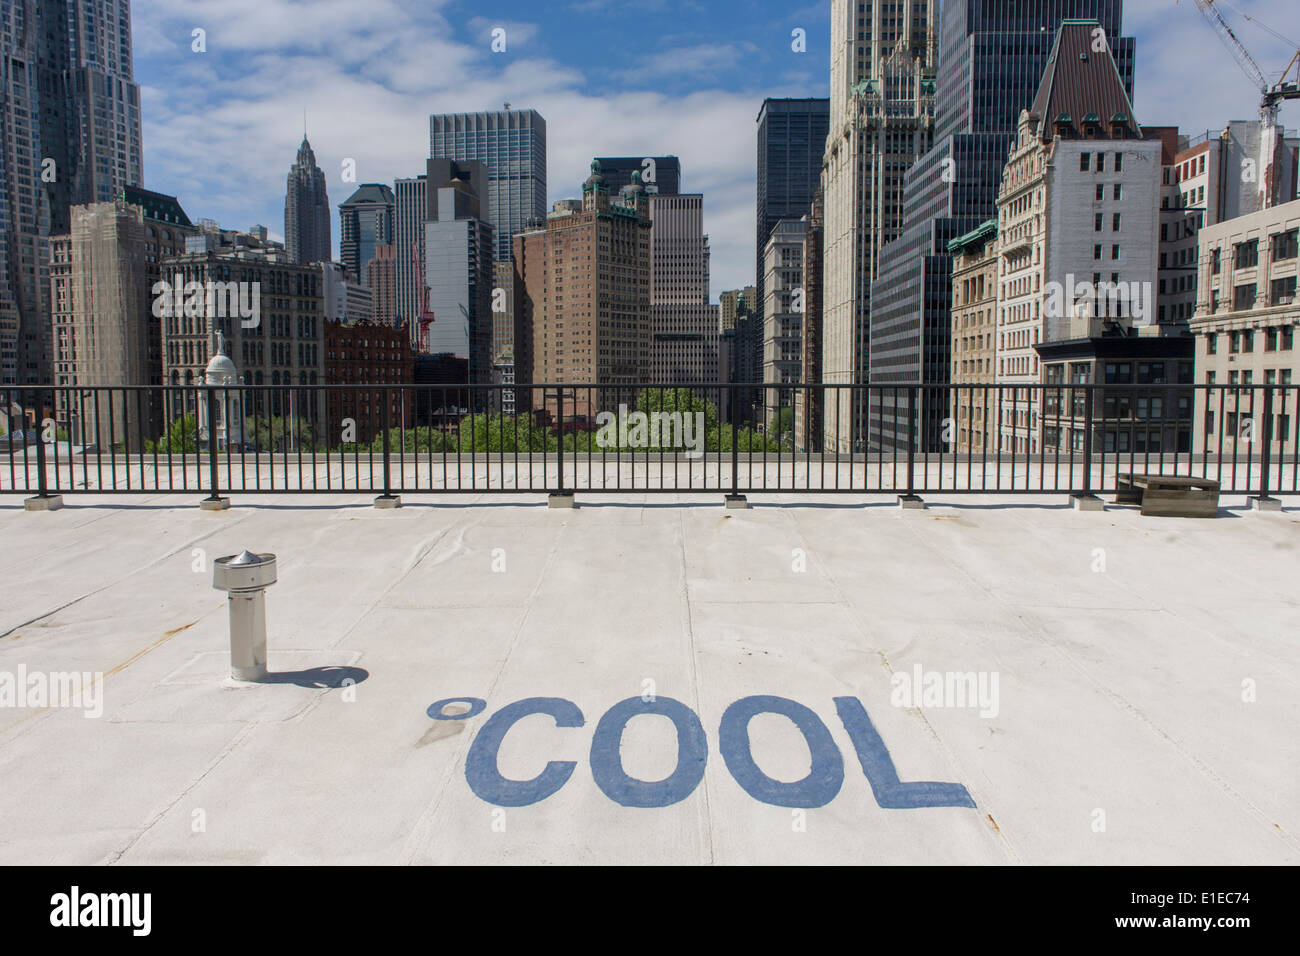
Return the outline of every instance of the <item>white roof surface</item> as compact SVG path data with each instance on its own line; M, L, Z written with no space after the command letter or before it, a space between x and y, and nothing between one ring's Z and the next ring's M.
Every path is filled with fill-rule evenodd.
M72 707L0 706L0 863L752 863L1300 863L1300 511L1256 515L1229 496L1218 520L1141 518L1132 507L1078 514L1059 495L1011 500L977 496L904 513L883 499L753 497L752 511L723 511L720 495L579 497L578 511L547 510L542 496L409 498L401 511L373 510L369 497L239 496L227 513L200 512L196 496L70 497L61 512L24 513L20 497L0 498L0 675L90 672L102 696L97 720ZM278 583L266 593L271 684L230 684L226 595L212 589L212 560L247 549L278 554ZM908 702L901 694L951 671L984 680L986 715L951 696ZM431 720L426 709L446 698L480 698L486 706L463 720ZM573 762L561 787L521 786L555 760ZM509 723L507 705L538 697L570 727L540 713ZM630 718L619 748L615 704ZM676 717L687 754L679 767Z

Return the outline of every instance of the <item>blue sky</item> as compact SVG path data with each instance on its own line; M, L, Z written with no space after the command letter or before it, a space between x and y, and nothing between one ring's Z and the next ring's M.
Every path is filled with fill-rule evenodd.
M705 193L705 224L712 246L713 294L753 282L755 117L765 96L827 96L830 0L782 3L765 0L581 0L541 3L440 0L133 0L136 77L144 89L145 186L178 196L189 214L241 229L261 222L277 237L282 233L285 178L302 134L303 114L335 208L356 186L341 180L342 160L355 159L358 181L386 182L421 172L428 149L428 114L515 106L537 108L548 121L548 200L576 196L593 155L678 155L683 162L683 189ZM1139 37L1135 111L1146 125L1178 125L1193 133L1257 115L1258 97L1189 0L1127 0L1124 32ZM1237 0L1224 11L1266 71L1280 71L1295 51L1235 11L1299 40L1293 0ZM1300 128L1300 103L1283 106L1282 123ZM490 50L495 27L505 28L506 52ZM791 31L806 30L806 53L792 50ZM192 51L194 29L206 30L206 53Z

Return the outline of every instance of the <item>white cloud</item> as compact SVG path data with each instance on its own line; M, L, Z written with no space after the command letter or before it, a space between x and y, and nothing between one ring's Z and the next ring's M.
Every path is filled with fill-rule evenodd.
M495 22L480 16L463 25L458 42L456 26L444 19L445 4L392 0L312 0L136 0L136 32L151 52L152 82L144 91L146 183L178 195L191 217L213 217L241 229L258 221L280 232L286 176L301 138L304 109L311 143L326 174L331 204L337 207L357 186L340 179L343 158L356 159L358 182L387 182L421 173L428 150L428 114L499 108L502 103L537 109L547 119L549 200L577 195L593 155L680 155L687 190L705 192L706 229L712 234L714 291L752 282L753 252L755 116L763 94L704 91L678 97L655 91L587 92L583 73L563 64L514 52L536 36L534 25L508 21L508 54L492 55L485 40ZM193 24L207 28L209 54L191 54L188 41ZM413 22L410 29L392 30L394 22Z
M1223 128L1230 120L1259 118L1260 92L1234 60L1228 49L1191 0L1176 4L1148 2L1126 4L1124 33L1138 36L1134 110L1141 124L1149 126L1177 125L1182 133L1193 135ZM1297 51L1225 6L1223 15L1271 82ZM1234 0L1232 6L1282 33L1300 33L1294 26L1295 0ZM1281 122L1293 130L1300 128L1300 103L1294 101L1282 107Z
M715 77L742 64L747 57L752 57L758 49L753 44L745 42L727 43L702 43L666 49L641 58L636 66L615 72L616 77L627 83L642 83L658 79L675 79L686 77L696 80Z

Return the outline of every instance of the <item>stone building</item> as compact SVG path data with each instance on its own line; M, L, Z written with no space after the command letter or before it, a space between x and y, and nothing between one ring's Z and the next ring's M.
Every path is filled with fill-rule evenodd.
M542 226L516 235L514 244L515 344L515 374L518 384L592 383L597 389L563 389L564 414L591 421L597 412L635 399L637 387L648 381L651 368L649 200L642 186L633 183L613 198L602 177L599 163L594 160L580 200L558 201ZM517 397L553 414L560 410L555 389L534 389Z

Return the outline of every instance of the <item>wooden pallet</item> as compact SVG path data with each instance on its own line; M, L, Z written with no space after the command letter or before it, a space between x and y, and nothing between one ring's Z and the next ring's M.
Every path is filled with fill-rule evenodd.
M1120 472L1117 476L1115 503L1140 503L1142 515L1210 518L1217 517L1220 484L1218 480L1173 475L1128 473Z

